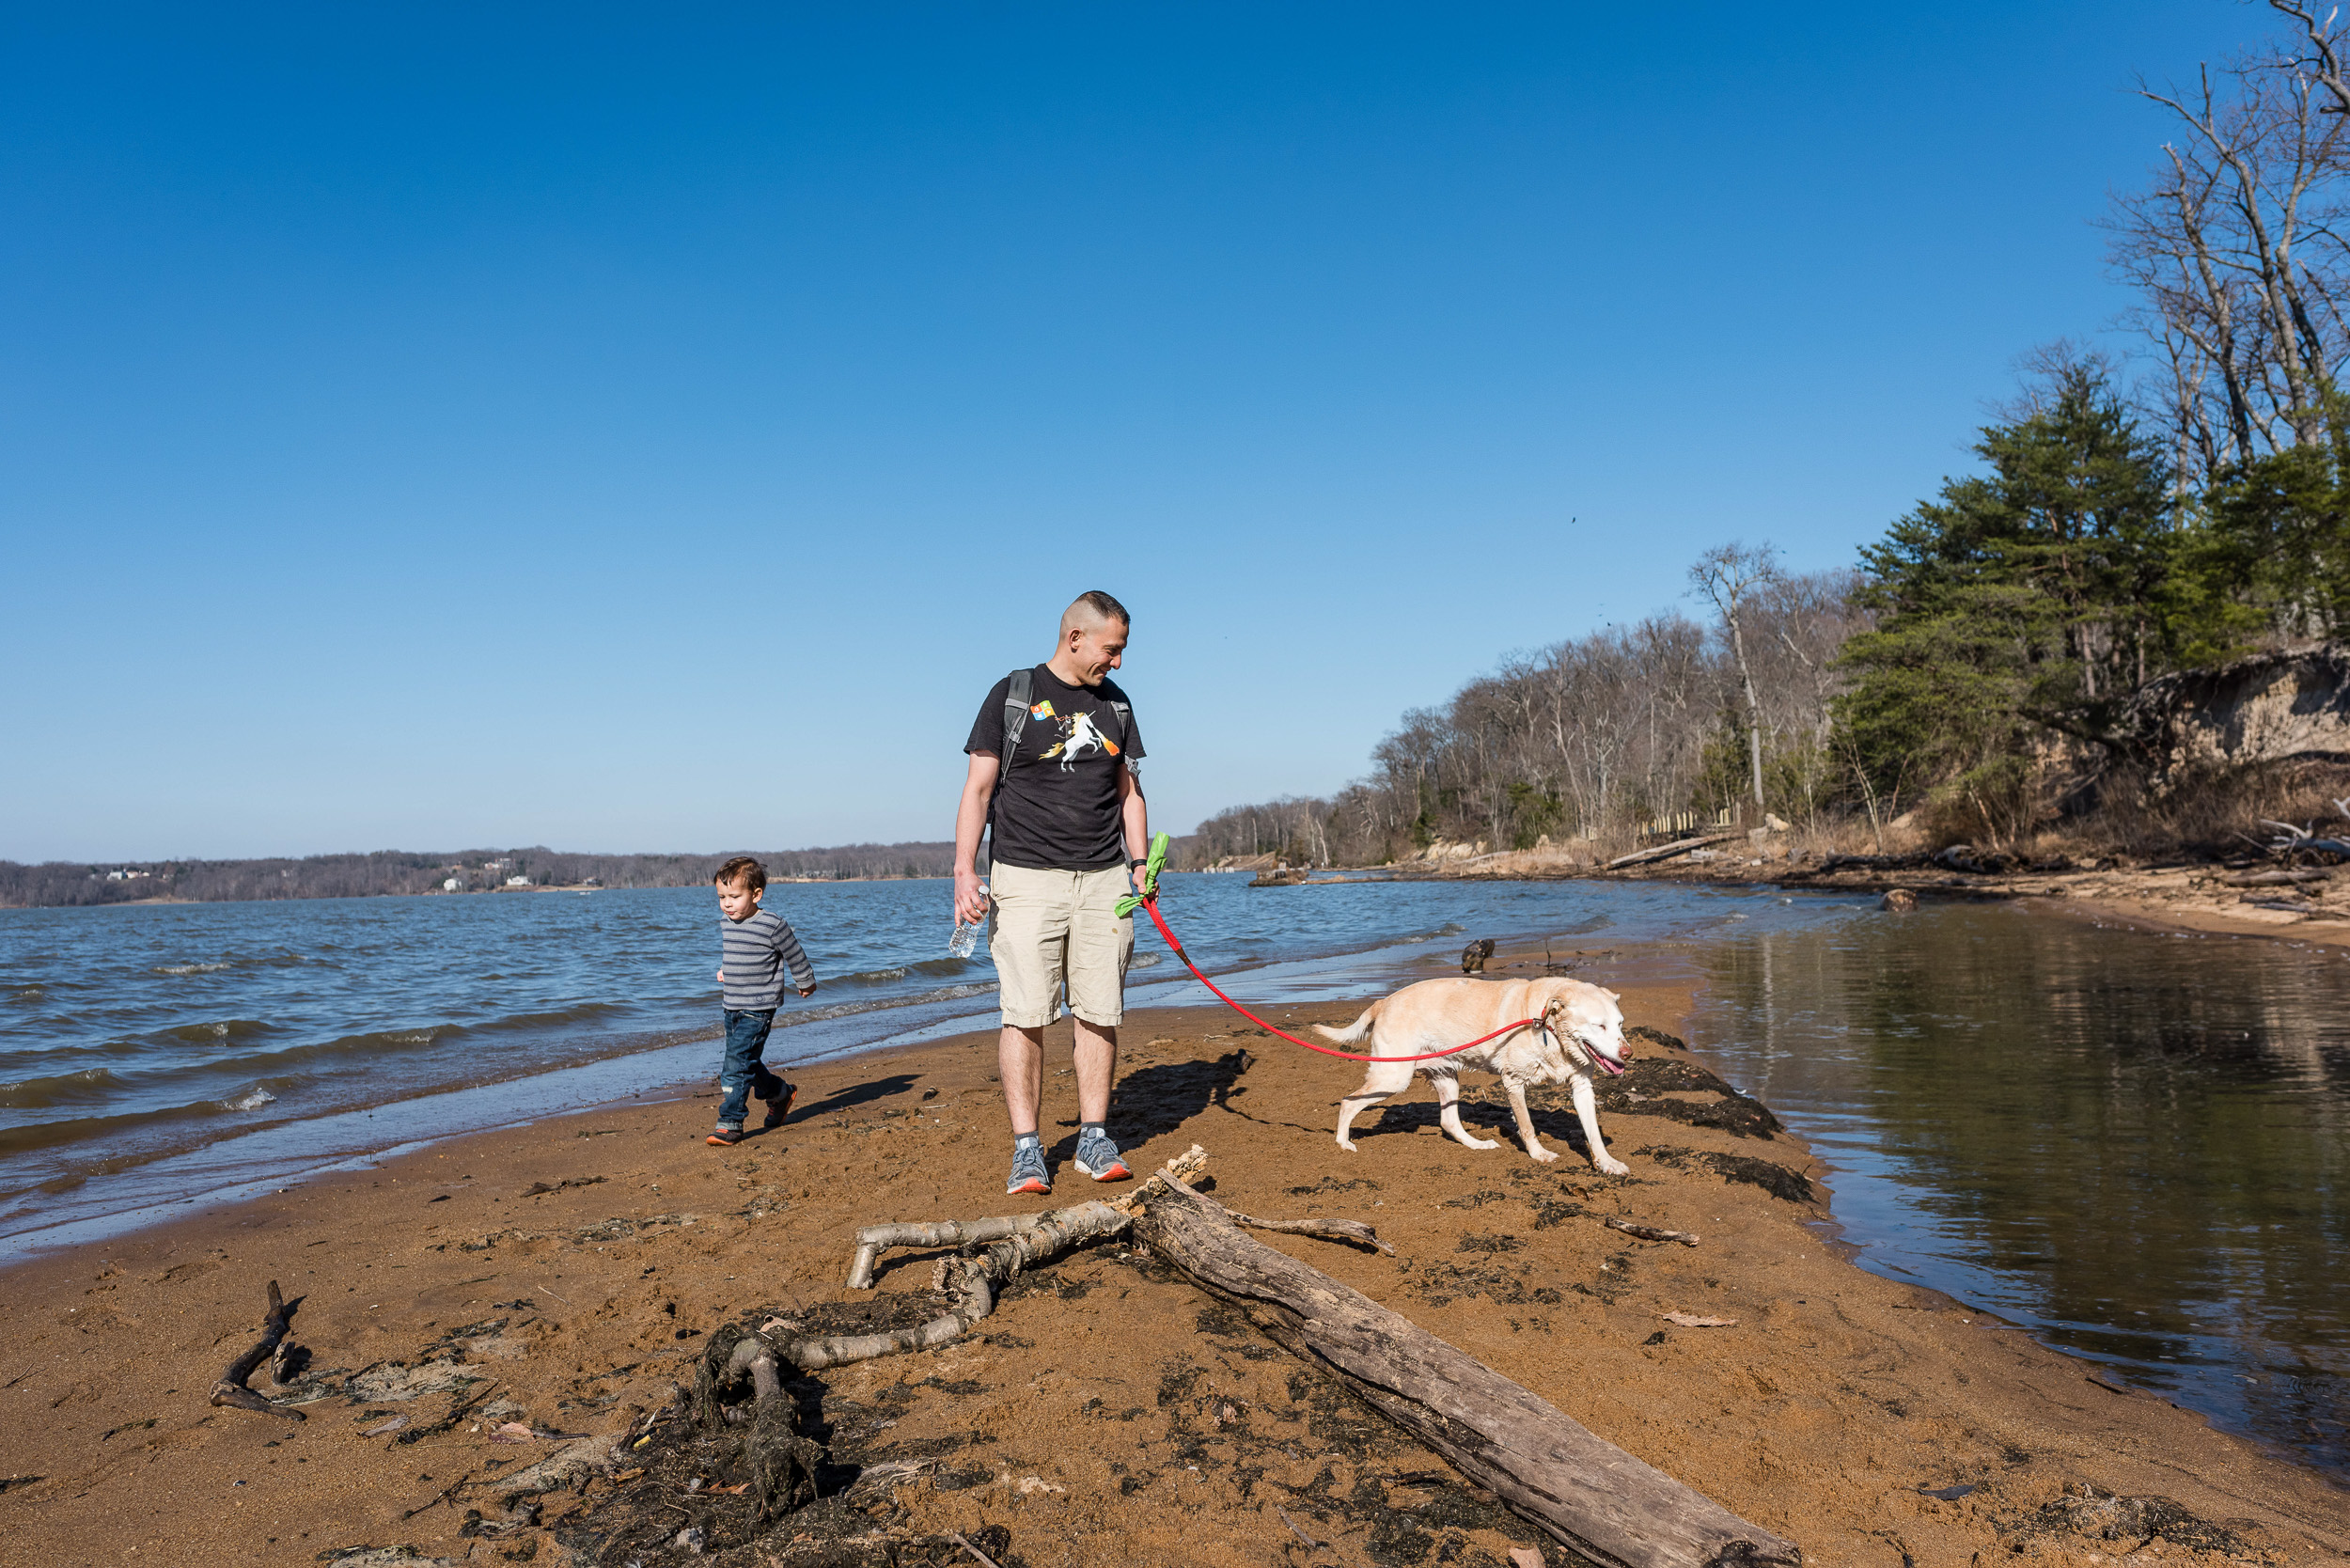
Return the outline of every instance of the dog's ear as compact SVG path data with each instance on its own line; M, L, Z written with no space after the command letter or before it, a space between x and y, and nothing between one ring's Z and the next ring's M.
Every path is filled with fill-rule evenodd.
M1612 1000L1620 1002L1622 998L1621 994L1615 991L1601 988L1606 996Z

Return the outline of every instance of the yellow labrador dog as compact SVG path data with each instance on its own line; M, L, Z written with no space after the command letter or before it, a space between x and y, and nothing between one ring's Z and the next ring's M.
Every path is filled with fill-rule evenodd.
M1439 1098L1443 1132L1469 1149L1491 1150L1499 1144L1467 1135L1457 1111L1459 1071L1464 1067L1497 1074L1506 1087L1522 1143L1532 1159L1549 1163L1559 1156L1539 1142L1526 1101L1527 1085L1568 1083L1594 1167L1606 1175L1627 1175L1629 1168L1607 1153L1598 1126L1590 1070L1621 1074L1624 1043L1618 994L1580 980L1550 978L1496 982L1470 979L1437 979L1416 983L1374 1003L1345 1029L1314 1026L1327 1040L1351 1045L1369 1038L1375 1058L1407 1058L1451 1047L1524 1018L1543 1021L1459 1053L1420 1062L1373 1060L1360 1090L1341 1101L1336 1141L1351 1152L1350 1124L1360 1111L1406 1088L1416 1068L1431 1078Z

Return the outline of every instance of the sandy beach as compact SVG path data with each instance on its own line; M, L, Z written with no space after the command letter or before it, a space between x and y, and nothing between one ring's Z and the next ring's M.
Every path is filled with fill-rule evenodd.
M24 1564L691 1561L676 1533L699 1528L710 1561L968 1563L952 1531L1001 1564L1508 1563L1513 1547L1571 1559L1346 1393L1144 1253L1111 1244L1026 1274L964 1341L825 1372L798 1388L848 1489L753 1539L728 1454L679 1415L706 1336L729 1322L928 1312L928 1254L895 1253L870 1296L843 1288L851 1231L875 1220L963 1218L1074 1204L1103 1192L1065 1168L1075 1128L1069 1078L1048 1068L1047 1138L1062 1184L1051 1199L1008 1200L992 1034L806 1068L792 1121L728 1151L703 1145L713 1095L695 1092L453 1141L248 1204L12 1268L0 1294L0 1561ZM1917 1568L2001 1560L2320 1563L2350 1555L2350 1491L1936 1294L1867 1275L1838 1254L1817 1166L1800 1143L1671 1044L1690 997L1634 966L1606 975L1642 1035L1636 1069L1603 1098L1606 1136L1633 1175L1601 1179L1579 1152L1563 1103L1540 1113L1557 1165L1444 1140L1425 1085L1363 1120L1353 1156L1332 1143L1332 1105L1357 1070L1268 1040L1223 1010L1130 1014L1114 1123L1137 1168L1202 1144L1218 1200L1259 1215L1341 1215L1375 1225L1394 1257L1283 1234L1266 1238L1521 1382L1606 1438L1802 1547L1809 1563ZM257 1336L269 1280L302 1297L293 1337L311 1353L302 1422L206 1403L224 1365ZM508 1479L619 1434L619 1456L538 1496L537 1514L509 1513ZM1699 1235L1697 1247L1638 1242L1603 1224L1610 1216ZM1283 1027L1354 1015L1336 1004L1279 1010ZM1467 1119L1492 1134L1508 1111L1486 1100ZM1685 1328L1666 1312L1731 1321Z

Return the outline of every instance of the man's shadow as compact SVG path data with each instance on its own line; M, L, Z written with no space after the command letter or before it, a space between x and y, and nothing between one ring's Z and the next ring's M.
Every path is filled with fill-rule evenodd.
M1212 1060L1162 1062L1123 1076L1114 1088L1109 1127L1123 1145L1136 1145L1174 1130L1211 1105L1224 1105L1251 1059L1245 1051L1235 1051ZM1057 1160L1073 1157L1077 1135L1073 1132L1052 1147L1051 1154Z

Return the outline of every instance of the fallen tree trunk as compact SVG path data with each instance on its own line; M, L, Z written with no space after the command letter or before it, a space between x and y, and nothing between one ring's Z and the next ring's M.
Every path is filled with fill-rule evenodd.
M1270 1337L1296 1355L1337 1372L1354 1391L1551 1536L1604 1568L1740 1568L1801 1562L1801 1550L1593 1435L1527 1389L1349 1287L1242 1233L1220 1206L1163 1175L1136 1196L1145 1200L1136 1233L1154 1253L1211 1294L1239 1306Z
M1640 866L1667 859L1717 843L1743 837L1742 833L1732 831L1694 837L1647 850L1637 851L1607 862L1603 869L1611 870Z
M253 1347L231 1362L211 1390L210 1403L216 1406L228 1405L300 1420L307 1420L302 1410L277 1404L245 1386L250 1375L271 1357L290 1333L291 1317L304 1298L283 1299L278 1282L273 1279L267 1286L268 1308L262 1336Z
M1338 1375L1360 1397L1547 1533L1602 1568L1790 1568L1802 1562L1799 1547L1739 1517L1580 1426L1536 1395L1335 1279L1241 1233L1244 1225L1390 1250L1369 1227L1338 1219L1266 1220L1230 1212L1185 1184L1205 1168L1206 1153L1197 1145L1121 1198L1036 1215L870 1227L857 1233L851 1283L869 1285L882 1251L890 1246L963 1246L964 1256L940 1261L939 1289L961 1298L949 1311L915 1328L872 1335L799 1339L724 1325L711 1337L693 1394L697 1425L708 1433L745 1424L760 1519L791 1510L814 1496L821 1450L796 1429L782 1377L786 1365L810 1370L949 1342L993 1309L995 1288L1023 1269L1071 1247L1128 1231L1210 1294L1239 1305L1277 1344ZM754 1393L744 1403L725 1403L746 1381ZM970 1249L985 1238L997 1238L976 1257Z
M2236 887L2251 887L2291 886L2328 881L2334 873L2330 869L2321 870L2276 870L2224 876L2218 879L2222 886Z

